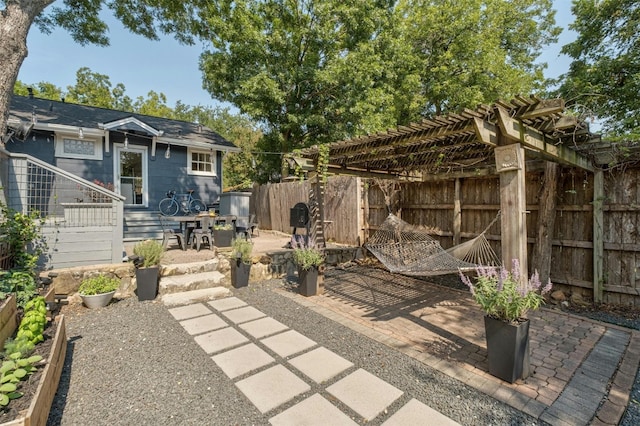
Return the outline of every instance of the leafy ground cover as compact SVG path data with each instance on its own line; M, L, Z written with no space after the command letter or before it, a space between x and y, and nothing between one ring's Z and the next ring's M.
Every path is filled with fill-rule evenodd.
M43 361L38 366L35 372L26 379L21 381L18 389L23 395L22 397L12 400L8 405L0 410L0 423L8 422L20 416L22 412L28 409L39 384L43 369L52 349L53 339L54 339L57 325L55 322L48 322L43 333L44 341L36 345L33 352L29 355L39 355L43 357Z

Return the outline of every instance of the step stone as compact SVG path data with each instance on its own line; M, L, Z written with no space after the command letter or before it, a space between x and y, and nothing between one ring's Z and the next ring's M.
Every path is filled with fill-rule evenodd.
M180 292L210 288L215 287L224 286L229 283L229 278L217 271L210 272L204 272L187 274L183 275L165 276L160 279L159 288L159 294L162 295Z
M169 307L178 306L210 301L228 297L231 293L230 289L223 287L215 287L211 288L166 294L161 297L161 300L164 305Z
M195 262L179 264L161 265L161 277L202 273L205 272L212 272L218 270L220 262L218 258L205 261Z

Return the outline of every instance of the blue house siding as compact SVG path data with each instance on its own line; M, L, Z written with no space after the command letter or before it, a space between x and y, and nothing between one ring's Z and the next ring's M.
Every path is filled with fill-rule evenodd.
M118 161L116 147L122 148L126 136L129 148L146 147L146 205L125 205L123 230L125 240L149 238L157 238L161 233L157 215L159 202L170 189L182 194L192 189L194 198L199 198L207 205L217 203L222 190L222 152L227 151L240 151L231 142L227 141L209 129L197 124L124 112L24 97L13 96L9 117L22 123L33 123L32 130L20 140L14 138L7 143L6 148L9 152L25 153L89 181L117 185L119 171L114 171L114 166ZM102 152L102 160L56 157L56 134L73 135L77 134L79 139L103 141L99 145ZM188 174L188 152L189 148L216 153L216 176L207 176ZM168 144L170 148L170 158L164 158ZM86 202L79 191L78 202ZM103 146L107 139L110 143L107 151ZM156 140L154 157L152 146ZM125 195L121 187L120 195Z

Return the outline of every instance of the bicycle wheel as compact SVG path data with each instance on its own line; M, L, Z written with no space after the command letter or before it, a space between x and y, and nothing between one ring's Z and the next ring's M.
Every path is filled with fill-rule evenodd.
M198 214L206 211L206 206L201 200L197 199L193 199L190 203L189 206L189 210L190 210L192 214Z
M170 198L165 198L160 201L159 206L159 210L162 215L169 216L173 216L177 214L179 208L178 204L174 199Z

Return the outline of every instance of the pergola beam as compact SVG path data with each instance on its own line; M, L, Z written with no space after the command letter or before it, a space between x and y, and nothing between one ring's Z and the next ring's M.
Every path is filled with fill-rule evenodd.
M514 119L509 116L506 110L501 107L496 108L499 126L504 136L514 141L518 141L528 148L538 152L542 154L549 159L593 172L595 170L589 160L572 150L566 148L562 145L551 144L547 142L544 133L525 125L519 121Z

